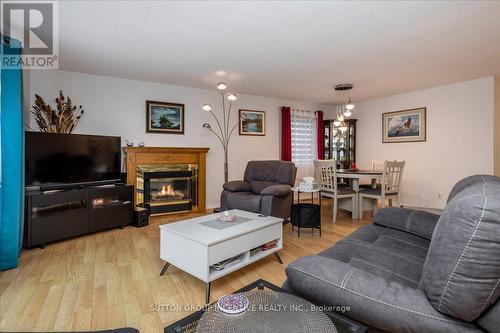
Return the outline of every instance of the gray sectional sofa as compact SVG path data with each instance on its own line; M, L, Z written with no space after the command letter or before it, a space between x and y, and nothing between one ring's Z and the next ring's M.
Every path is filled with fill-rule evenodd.
M286 269L287 279L283 287L290 292L297 294L317 304L350 306L350 310L345 315L370 327L371 332L417 333L424 332L500 332L500 269L500 178L484 175L476 175L464 179L457 183L450 194L445 208L441 216L426 212L399 208L388 208L380 210L373 219L373 224L365 226L320 254L302 258L290 264Z

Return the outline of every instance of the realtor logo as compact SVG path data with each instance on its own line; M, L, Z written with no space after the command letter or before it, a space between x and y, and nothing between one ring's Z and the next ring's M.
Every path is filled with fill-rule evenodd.
M8 38L3 38L2 51L2 67L17 67L21 64L24 69L58 69L58 1L2 1L1 12L1 20L2 36L17 39L20 43L14 42L9 42Z

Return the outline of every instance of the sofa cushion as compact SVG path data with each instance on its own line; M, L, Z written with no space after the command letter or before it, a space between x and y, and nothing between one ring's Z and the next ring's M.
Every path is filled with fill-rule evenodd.
M288 281L287 288L306 298L314 303L322 305L348 305L351 309L345 315L366 325L390 332L407 333L428 332L439 333L460 332L458 333L481 332L475 325L455 319L440 313L431 306L422 290L405 286L340 261L322 256L309 256L300 259L290 264L286 270Z
M498 181L498 177L497 177L490 175L475 175L464 178L456 183L450 192L449 197L448 195L447 203L463 190L468 187L484 180L493 181Z
M236 181L230 181L224 184L223 185L223 189L232 192L250 192L251 190L250 184L244 181L234 180Z
M275 182L259 181L251 181L250 184L251 192L253 192L255 194L261 194L261 192L266 188L275 185L279 184Z
M260 194L265 196L266 195L270 195L278 197L282 197L287 196L291 193L291 186L287 185L272 185L262 190Z
M296 168L293 162L283 161L279 161L274 160L274 161L249 161L245 170L244 179L246 182L256 181L273 182L281 184L287 184L293 187L295 180Z
M500 304L497 300L497 303L494 305L487 311L485 313L481 318L479 318L477 322L479 326L480 326L489 332L500 332Z
M354 267L367 271L384 278L395 281L406 286L416 288L418 287L424 262L426 257L429 241L423 238L397 230L374 225L368 225L361 228L346 238L340 241L334 246L320 253L319 255L347 263Z
M434 229L440 216L429 212L402 208L389 208L381 209L373 218L373 223L379 225L388 227L414 234L425 238L431 240Z
M236 207L241 210L258 213L260 212L261 196L254 194L250 192L234 192L232 193L228 193L226 198L229 207Z
M421 286L433 306L440 312L468 321L476 320L491 304L496 302L500 294L500 178L479 176L458 183L459 191L454 189L450 199L435 229L422 275Z

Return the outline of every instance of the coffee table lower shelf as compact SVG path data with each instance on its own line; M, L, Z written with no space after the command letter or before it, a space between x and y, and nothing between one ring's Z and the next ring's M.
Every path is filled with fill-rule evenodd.
M278 251L282 249L282 247L275 246L277 247L271 249L265 250L255 255L251 255L249 251L243 254L243 258L219 271L214 271L210 273L210 281L205 283L205 302L207 305L210 301L211 289L211 282L216 279L230 273L235 271L252 263L271 254L273 254L276 260L281 264L283 264L282 260L278 253ZM167 271L171 264L167 262L162 269L159 276L163 276Z

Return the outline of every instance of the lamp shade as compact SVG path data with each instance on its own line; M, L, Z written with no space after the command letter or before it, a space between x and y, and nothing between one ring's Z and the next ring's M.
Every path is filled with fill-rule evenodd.
M347 111L348 110L350 110L354 109L355 106L352 102L350 97L349 100L346 106Z

